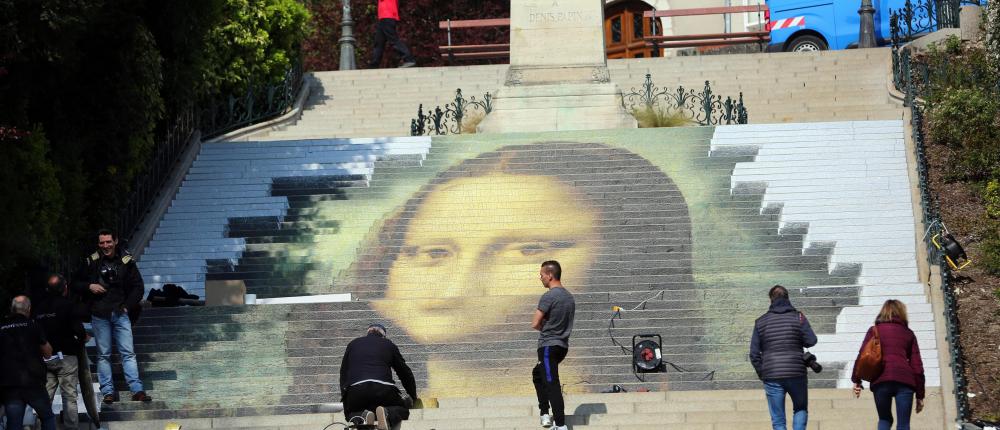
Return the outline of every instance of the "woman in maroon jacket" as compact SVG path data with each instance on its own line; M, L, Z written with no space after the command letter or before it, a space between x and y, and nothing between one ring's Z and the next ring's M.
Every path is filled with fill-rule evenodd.
M877 327L881 344L884 369L880 376L870 383L873 392L877 411L879 417L878 430L890 430L893 422L892 409L892 402L895 398L898 422L896 430L908 430L914 394L916 394L916 413L922 412L925 390L925 378L917 340L913 332L909 329L905 305L897 300L887 300L876 319L875 326L868 330L861 348L873 337L873 331ZM862 390L862 385L855 366L852 378L855 396L859 397Z

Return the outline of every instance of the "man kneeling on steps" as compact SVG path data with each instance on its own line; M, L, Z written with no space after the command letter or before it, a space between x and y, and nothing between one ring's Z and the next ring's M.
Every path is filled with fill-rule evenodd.
M412 371L406 363L396 345L386 338L386 329L382 324L372 323L367 329L366 335L353 340L347 346L340 369L340 380L341 394L346 418L354 425L373 425L377 419L377 429L384 430L398 427L401 421L409 418L409 408L417 398L415 378ZM393 381L391 370L396 372L408 396L404 398Z

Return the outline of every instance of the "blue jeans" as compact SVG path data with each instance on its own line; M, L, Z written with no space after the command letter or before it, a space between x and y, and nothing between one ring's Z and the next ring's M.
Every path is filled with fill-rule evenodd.
M893 422L892 407L893 398L895 399L898 422L896 428L898 430L910 430L910 419L914 395L914 390L903 383L891 382L884 382L871 386L871 390L873 391L876 408L879 417L878 426L878 430L890 430Z
M110 357L112 352L112 339L117 347L118 351L121 356L125 378L131 392L135 393L143 390L143 386L139 376L138 367L133 346L133 338L130 321L126 313L117 311L112 313L110 320L96 315L92 316L92 327L98 352L97 363L98 377L101 393L105 395L114 394L115 390L112 377L112 369Z
M20 429L23 424L26 406L30 405L37 413L42 423L41 430L56 430L55 418L48 395L43 385L35 388L11 389L5 389L2 395L3 404L7 421L6 425L8 429Z
M768 404L769 412L771 417L773 430L786 430L785 397L786 392L791 398L793 406L793 430L806 430L808 415L807 409L808 397L807 376L793 378L769 380L764 381L764 388Z

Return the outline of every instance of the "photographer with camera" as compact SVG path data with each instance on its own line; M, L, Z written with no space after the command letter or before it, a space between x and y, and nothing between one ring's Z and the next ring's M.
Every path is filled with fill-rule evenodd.
M91 323L98 351L97 367L99 383L105 405L116 401L110 359L113 341L121 355L124 374L134 401L149 402L153 399L144 392L133 347L132 327L129 315L138 305L144 291L143 280L134 260L128 252L118 248L118 239L114 232L103 228L97 233L98 251L86 258L86 264L75 277L74 290L90 298Z
M802 350L814 346L817 342L817 338L805 316L791 305L787 290L778 284L769 290L770 303L769 311L756 320L751 339L750 352L750 359L758 376L763 383L774 430L786 430L785 399L786 392L791 398L793 406L793 430L805 430L808 418L808 392L807 366L817 373L822 370L814 355Z

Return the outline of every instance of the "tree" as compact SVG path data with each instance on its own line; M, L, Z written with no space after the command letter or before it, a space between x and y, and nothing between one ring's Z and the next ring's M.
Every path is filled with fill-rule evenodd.
M308 11L296 0L0 0L0 123L4 171L0 173L0 187L11 192L4 195L5 240L28 241L30 246L14 242L0 243L0 282L25 279L26 267L41 262L56 263L50 268L66 270L65 262L93 247L92 232L99 227L115 225L120 211L159 140L181 112L197 102L244 91L249 83L278 82L298 53L307 29Z
M38 126L29 132L9 127L0 127L0 182L5 189L0 195L0 239L0 281L9 294L20 289L24 286L23 274L26 268L35 262L55 257L59 237L60 223L63 218L63 196L56 174L56 169L49 158L50 147L42 127Z
M302 4L294 0L224 0L223 11L224 21L209 31L207 54L212 65L206 76L207 83L215 94L238 94L246 90L249 85L265 82L275 83L280 82L293 61L297 61L300 45L306 34L309 12Z

